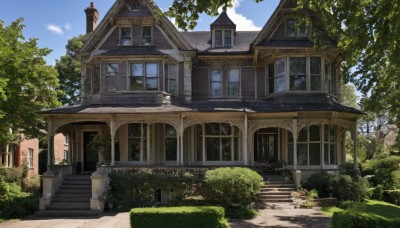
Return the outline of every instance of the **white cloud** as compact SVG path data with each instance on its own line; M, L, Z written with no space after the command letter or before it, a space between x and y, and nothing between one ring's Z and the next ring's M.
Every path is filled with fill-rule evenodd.
M68 23L65 23L64 28L65 31L69 31L72 30L72 25Z
M233 0L233 7L227 9L227 13L230 18L236 25L236 30L239 31L257 31L261 30L261 27L256 26L253 21L247 18L241 14L237 13L236 10L240 5L240 2L243 0ZM222 12L222 8L221 9L220 7L219 12Z
M64 33L64 32L60 26L53 24L48 24L46 27L48 30L58 35L63 35Z

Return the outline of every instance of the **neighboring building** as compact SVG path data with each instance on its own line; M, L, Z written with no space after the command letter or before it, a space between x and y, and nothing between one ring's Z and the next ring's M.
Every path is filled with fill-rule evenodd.
M392 124L386 124L386 130L385 132L383 131L382 130L377 132L376 135L377 138L382 140L384 144L384 146L389 147L394 145L395 143L396 145L396 140L399 132L399 128L396 125Z
M69 148L69 144L70 144L68 135L66 135L59 133L54 136L54 163L57 164L70 164Z
M211 25L209 31L195 32L179 32L168 19L157 14L158 8L151 0L133 0L129 1L116 1L97 28L98 13L93 4L85 10L87 17L87 32L91 33L87 41L78 53L82 66L81 90L82 104L43 111L47 123L50 142L56 133L65 133L73 143L70 147L70 160L79 170L91 172L96 171L96 163L105 161L107 156L99 152L94 154L88 152L88 144L97 134L111 142L110 166L164 166L206 167L213 166L251 166L258 162L285 161L287 170L301 170L305 176L320 170L335 171L345 162L345 132L350 131L355 139L357 120L364 114L360 111L337 103L341 78L339 74L340 54L336 41L329 38L317 16L310 11L312 25L296 28L296 22L291 1L283 0L261 31L236 31L236 26L224 11ZM310 39L311 33L317 31L327 44L325 49L317 50ZM49 154L54 153L50 146Z
M4 167L18 167L22 165L25 159L27 165L29 169L29 175L38 174L38 161L39 143L38 139L26 139L22 134L20 143L11 143L7 145L0 146L0 165Z

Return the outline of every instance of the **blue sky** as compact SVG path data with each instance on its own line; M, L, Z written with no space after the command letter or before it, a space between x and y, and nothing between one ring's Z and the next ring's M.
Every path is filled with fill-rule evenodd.
M89 6L90 2L94 2L95 6L100 13L100 21L116 0L17 0L2 0L0 10L0 19L7 25L21 17L25 19L24 23L26 26L24 33L25 38L39 38L38 45L42 48L46 47L54 50L46 59L48 64L54 65L56 60L66 53L65 46L69 38L85 33L86 23L85 15L83 10ZM279 0L265 0L261 3L256 3L252 0L234 0L234 8L228 10L228 15L237 25L237 30L260 30L267 21L279 3ZM209 25L216 19L206 15L202 15L195 30L209 30ZM156 4L163 10L167 9L173 0L155 0Z

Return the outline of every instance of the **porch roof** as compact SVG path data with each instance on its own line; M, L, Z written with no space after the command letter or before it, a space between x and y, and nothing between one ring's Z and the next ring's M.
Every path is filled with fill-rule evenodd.
M362 115L365 114L361 111L351 107L344 106L338 103L334 97L330 96L321 96L321 94L295 94L291 93L277 96L272 96L268 97L263 100L243 101L231 101L227 100L221 101L195 101L190 103L178 104L167 104L150 106L138 105L78 105L45 110L40 113L45 114L118 114L151 113L168 113L191 112L239 112L268 113L291 112L316 111L333 111L351 113Z

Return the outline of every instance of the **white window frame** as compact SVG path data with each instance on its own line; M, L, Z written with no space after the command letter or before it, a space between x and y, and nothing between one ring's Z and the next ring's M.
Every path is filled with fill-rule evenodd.
M118 86L119 67L119 66L118 62L106 62L106 67L105 65L106 70L105 81L105 90L108 91L113 91L117 90ZM115 65L116 67L116 72L114 72L110 71L109 65ZM110 81L110 85L109 83Z
M167 124L164 124L164 144L165 146L167 140L175 140L176 142L176 147L177 147L174 152L176 156L176 159L174 160L167 160L167 149L164 145L164 161L166 163L171 163L176 164L176 163L178 159L177 149L178 147L177 133L175 128L171 125ZM173 136L168 136L167 133L167 125L175 130L175 135Z
M215 29L213 29L212 36L213 36L212 41L212 47L215 48L230 48L234 46L234 36L233 29L219 28ZM216 31L221 31L221 46L216 44ZM230 44L226 44L225 41L225 33L230 33L231 37L231 41Z
M143 26L142 25L141 32L141 46L152 46L153 44L153 26L147 25ZM145 42L144 44L144 32L145 28L149 28L150 30L150 43L146 44Z
M159 91L160 89L160 75L159 62L154 61L142 62L138 61L140 62L129 62L129 67L128 86L128 90L131 91ZM138 90L136 90L132 89L132 81L130 81L136 77L142 77L143 79L143 84L142 89ZM157 72L155 77L148 77L146 68L147 64L156 64L156 66ZM143 75L141 76L134 76L132 70L132 66L135 64L142 64L143 70ZM146 81L149 79L153 79L156 78L157 80L157 88L155 89L148 89L147 86Z
M132 46L133 44L132 45L133 40L132 31L132 27L124 26L122 27L120 27L119 32L119 37L120 37L119 41L119 45L122 46ZM125 44L123 41L123 39L125 39L128 37L123 37L122 30L125 29L129 29L129 31L130 37L129 35L130 42Z
M149 146L148 140L150 140L149 135L150 137L149 131L150 133L150 125L145 123L129 123L127 129L127 146L128 158L128 162L144 162L148 161L149 157L148 156L148 151L151 149L147 147ZM131 156L131 154L129 150L130 142L129 144L129 139L140 139L140 151L139 160L133 160ZM130 136L129 133L129 125L132 124L136 124L140 125L141 136ZM146 124L146 130L145 132L144 127ZM145 159L144 154L146 154L146 158Z
M337 150L338 150L336 142L337 139L336 138L337 129L335 125L324 124L323 127L323 137L324 142L323 144L324 160L322 161L325 166L339 165L338 164L338 157ZM325 128L328 127L328 141L325 141ZM333 134L333 141L330 140L330 130L333 128L334 133ZM331 153L335 154L334 155L334 161L331 161ZM328 145L328 151L326 151L325 145ZM333 152L331 150L331 146L333 146L334 147ZM324 163L327 159L328 163Z
M230 129L231 133L230 135L222 135L221 132L217 135L207 135L206 129L206 125L209 124L219 124L219 128L221 131L221 124L225 124L229 125L228 123L218 123L214 122L216 123L206 123L202 124L202 129L203 137L202 135L203 145L203 161L206 163L210 164L227 163L231 163L240 162L241 160L240 152L241 150L241 143L240 141L241 137L241 133L239 128L233 125L230 125L231 130ZM219 160L209 160L207 157L207 142L206 138L216 138L220 139L219 144ZM227 138L231 139L231 159L229 160L223 160L222 140L223 138ZM236 148L238 155L237 153L238 160L235 160L235 139L237 139L237 148ZM235 132L237 132L237 135L235 135Z
M174 95L178 95L179 89L178 81L179 71L179 64L177 63L167 63L165 69L165 91L170 93ZM175 78L171 78L171 65L175 65L176 69ZM176 91L174 92L171 91L171 81L175 81L176 87Z
M227 87L227 96L230 97L234 98L242 96L241 95L241 68L237 67L239 68L228 68L227 71L226 79ZM238 76L238 81L236 82L231 82L230 79L230 74L231 70L237 70L239 75ZM230 90L230 84L237 84L238 86L238 88L237 95L233 95L229 94Z
M27 155L28 168L32 169L34 168L33 164L34 150L32 148L28 148Z
M224 93L224 82L223 77L224 79L223 69L221 68L211 68L210 72L209 85L210 90L209 95L212 98L219 98L223 97ZM220 85L221 90L221 94L217 95L213 94L212 89L212 84L215 83L219 83ZM213 71L220 71L221 79L220 81L213 81L213 76L212 78Z

